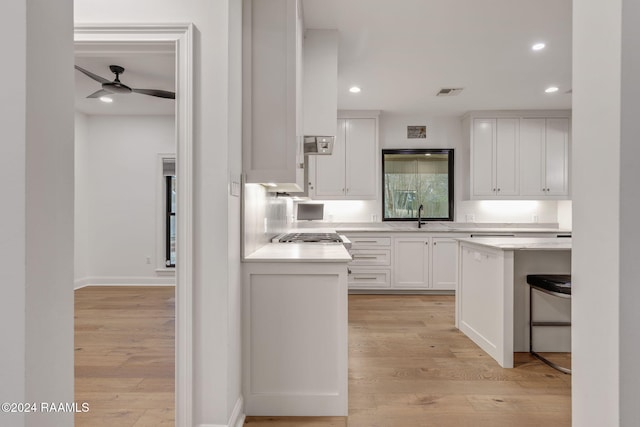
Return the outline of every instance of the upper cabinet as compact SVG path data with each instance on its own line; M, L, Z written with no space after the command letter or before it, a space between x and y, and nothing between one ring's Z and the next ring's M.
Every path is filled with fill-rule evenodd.
M303 57L304 74L303 79L303 135L308 136L336 136L337 104L338 47L338 30L322 30L310 29L305 31Z
M273 183L278 185L272 188L279 191L302 191L304 187L304 162L302 140L302 86L303 82L302 67L303 34L301 8L298 0L244 0L243 5L243 169L248 183Z
M503 112L493 117L489 114L471 114L465 118L470 136L470 199L569 199L569 184L570 120L566 112L549 112L545 118L543 112L537 112L533 118L517 112L507 113Z
M519 123L518 119L505 118L495 119L473 119L471 154L472 195L475 197L518 196L518 165L519 161L518 154Z
M526 118L521 120L520 161L520 177L521 183L520 192L522 196L547 197L558 197L567 196L569 192L568 172L569 158L569 120L565 118L530 119Z
M375 199L377 194L379 162L377 145L378 117L356 117L352 118L340 118L337 122L337 133L332 155L316 156L309 160L315 164L315 174L311 174L309 184L311 197L319 199Z

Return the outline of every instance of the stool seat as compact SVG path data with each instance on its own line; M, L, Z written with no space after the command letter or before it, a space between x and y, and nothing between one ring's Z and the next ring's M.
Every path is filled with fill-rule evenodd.
M539 289L562 294L571 295L571 275L562 274L546 275L539 275L527 275L527 283Z

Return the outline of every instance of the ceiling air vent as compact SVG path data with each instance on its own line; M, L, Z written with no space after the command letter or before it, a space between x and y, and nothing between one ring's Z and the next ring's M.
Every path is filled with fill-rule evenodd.
M463 89L464 88L443 88L435 95L438 96L455 96L459 94Z

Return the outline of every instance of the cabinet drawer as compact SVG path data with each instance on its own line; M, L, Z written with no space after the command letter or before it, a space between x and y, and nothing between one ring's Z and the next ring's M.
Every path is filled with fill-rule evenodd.
M388 266L390 265L390 249L353 249L353 246L350 252L353 259L350 265L365 265Z
M365 269L351 268L351 272L348 276L348 287L351 289L369 289L390 288L390 270L379 270Z
M390 247L391 243L391 237L363 237L351 236L347 235L352 244L352 248L365 247Z

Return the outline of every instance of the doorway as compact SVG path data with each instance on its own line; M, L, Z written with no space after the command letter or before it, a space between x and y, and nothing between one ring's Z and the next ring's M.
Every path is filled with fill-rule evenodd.
M192 409L191 397L192 371L191 365L192 343L192 278L193 263L191 251L193 236L191 220L192 216L192 196L193 190L192 157L193 143L192 138L193 70L193 26L189 25L180 25L145 26L85 25L75 26L75 45L88 49L92 48L107 53L143 45L152 50L172 45L175 51L176 79L175 120L177 205L176 218L176 240L177 254L175 272L175 395L176 409L175 413L176 425L191 425Z

